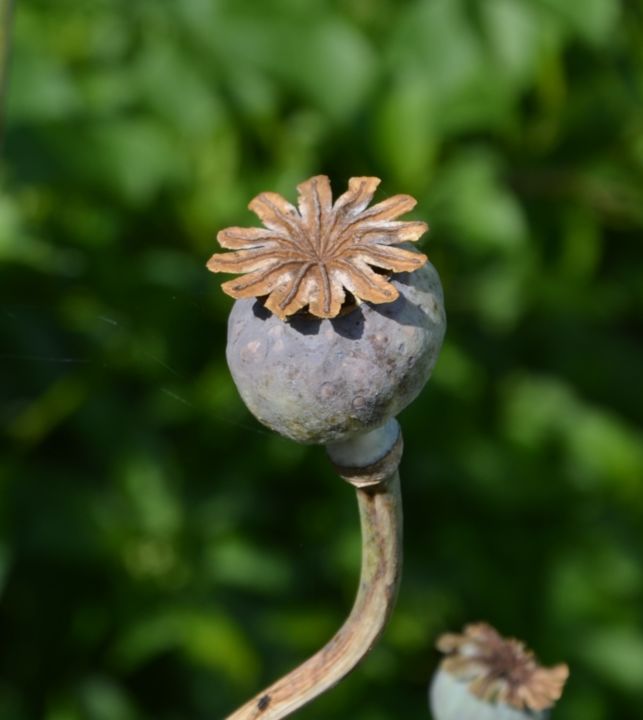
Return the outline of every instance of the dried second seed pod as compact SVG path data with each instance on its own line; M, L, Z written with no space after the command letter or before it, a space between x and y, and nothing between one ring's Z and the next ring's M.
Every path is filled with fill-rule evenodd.
M446 655L435 674L429 690L430 705L435 720L544 720L548 715L549 710L560 697L569 673L567 665L561 664L551 668L541 667L523 643L515 639L505 639L486 623L466 625L463 634L444 634L438 639L437 648Z
M245 277L224 283L223 289L238 299L229 319L227 357L231 373L245 403L260 421L288 438L307 443L336 443L380 426L403 409L418 395L436 362L446 326L442 292L437 272L422 253L393 246L420 237L427 229L425 222L393 220L416 205L412 197L397 195L367 209L380 179L367 177L350 179L349 190L332 204L329 179L319 175L299 185L299 210L275 193L262 193L249 204L268 228L229 228L218 233L219 243L237 251L213 256L207 265L212 271L247 272ZM381 274L384 269L398 274Z

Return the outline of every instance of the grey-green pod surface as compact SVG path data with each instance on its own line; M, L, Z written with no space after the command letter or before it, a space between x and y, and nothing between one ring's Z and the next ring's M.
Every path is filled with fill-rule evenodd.
M470 681L456 678L446 670L438 669L429 688L429 702L432 713L433 720L546 720L549 716L549 711L534 711L527 709L518 709L501 702L488 702L473 695L469 689Z
M265 309L259 301L252 299L237 300L231 312L228 327L227 359L232 376L244 402L260 422L279 433L298 442L323 444L341 441L380 426L415 399L429 377L437 359L446 328L446 318L441 284L436 269L429 262L417 271L394 275L390 280L401 293L395 302L383 304L362 303L346 314L332 319L321 319L299 314L284 322Z

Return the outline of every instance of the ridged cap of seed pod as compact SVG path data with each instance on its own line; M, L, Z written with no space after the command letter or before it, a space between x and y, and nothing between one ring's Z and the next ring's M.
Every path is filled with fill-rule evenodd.
M446 655L435 674L429 689L429 700L434 720L543 720L560 697L569 673L567 665L560 664L550 668L542 667L522 642L513 638L504 638L486 622L467 625L461 634L449 633L442 635L437 642L437 648Z

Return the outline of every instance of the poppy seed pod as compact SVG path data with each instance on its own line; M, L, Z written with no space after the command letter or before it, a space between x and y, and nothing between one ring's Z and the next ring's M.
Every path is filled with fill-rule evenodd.
M438 639L437 648L447 654L435 674L429 689L429 700L434 720L545 720L549 715L549 710L560 697L568 675L568 667L563 664L550 668L542 668L532 654L519 640L503 638L491 627L483 622L466 626L462 634L445 634Z
M433 267L426 265L419 271L394 277L392 283L401 293L396 301L384 306L363 304L346 315L333 319L295 318L286 324L255 301L241 299L235 303L229 318L227 360L235 383L248 408L264 424L283 435L303 443L332 443L377 427L396 415L418 395L436 362L444 333L445 323L439 279Z
M320 175L301 184L298 210L275 193L263 193L250 203L267 228L229 228L219 233L219 243L237 251L213 256L207 266L214 271L247 272L245 277L224 283L223 290L238 298L229 317L227 359L235 383L247 407L265 425L297 442L326 444L339 442L381 426L407 406L419 393L431 373L441 347L446 325L442 290L437 272L423 254L399 245L418 239L427 229L423 222L394 220L416 204L410 196L394 196L367 209L379 181L375 178L351 178L348 191L332 204L328 178Z
M324 444L337 472L356 489L362 540L362 561L358 589L352 610L340 628L321 650L238 708L227 720L281 720L339 682L365 657L385 627L394 605L401 574L402 542L402 510L398 467L403 446L400 428L394 416L417 396L435 364L445 330L445 315L439 277L424 255L408 246L427 230L425 222L396 220L415 206L414 198L398 194L368 208L380 180L368 177L350 178L348 190L333 203L328 177L316 176L299 185L298 208L275 193L261 193L248 205L261 219L265 228L227 228L218 234L219 243L234 252L214 255L207 264L210 271L242 274L221 287L237 300L229 316L227 359L236 386L250 411L265 425L298 442Z

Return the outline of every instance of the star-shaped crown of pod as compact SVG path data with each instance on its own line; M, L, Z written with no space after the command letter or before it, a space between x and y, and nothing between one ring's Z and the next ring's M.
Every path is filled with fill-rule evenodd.
M223 283L222 290L234 298L264 297L266 307L282 319L303 309L320 318L331 318L338 315L348 293L358 300L380 303L393 302L400 293L388 280L386 272L406 272L416 270L428 260L424 254L394 246L404 242L418 240L428 229L426 223L419 221L401 221L394 219L410 211L417 203L410 195L396 195L368 208L381 179L374 177L356 177L349 180L348 190L333 203L328 176L318 175L298 185L298 209L278 194L271 192L260 193L248 206L262 221L264 228L231 227L220 231L217 238L220 245L235 252L213 254L206 267L213 272L244 273L242 277Z
M565 663L544 669L537 661L533 653L520 641L513 638L504 638L492 627L485 622L466 625L462 634L446 633L438 639L436 648L447 655L441 664L441 668L468 684L469 691L481 700L494 703L502 703L519 710L540 711L550 709L560 697L570 671Z

